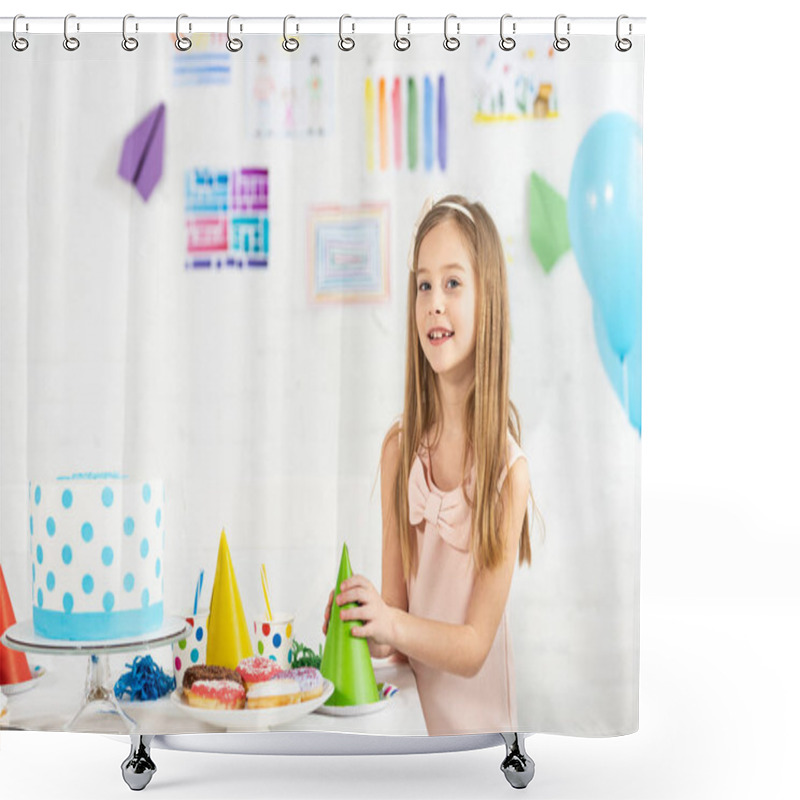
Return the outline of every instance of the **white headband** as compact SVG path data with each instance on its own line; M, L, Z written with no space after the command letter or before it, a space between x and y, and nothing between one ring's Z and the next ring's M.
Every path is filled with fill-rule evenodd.
M474 219L469 209L462 205L453 201L434 201L433 196L428 196L424 202L420 211L412 232L410 248L408 258L408 265L410 273L414 271L414 265L413 261L415 244L419 227L421 223L434 206L443 206L454 209L465 216L475 225Z

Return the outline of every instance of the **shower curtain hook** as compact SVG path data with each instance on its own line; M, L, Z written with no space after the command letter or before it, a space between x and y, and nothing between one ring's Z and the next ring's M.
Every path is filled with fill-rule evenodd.
M176 19L176 38L175 45L178 50L183 51L187 51L191 48L192 44L191 38L184 36L180 30L180 24L182 19L188 19L188 14L179 14ZM191 22L189 25L189 29L191 32Z
M239 19L238 15L232 15L228 17L227 26L227 37L226 48L231 52L239 52L243 47L243 41L237 37L231 37L231 24L234 19ZM243 27L240 24L240 33Z
M516 46L516 42L514 38L504 36L504 28L505 20L513 18L511 14L503 14L500 20L500 41L499 45L502 50L507 51L513 50ZM515 22L512 22L512 33L516 33L516 26Z
M70 19L76 19L76 14L67 14L64 19L64 36L63 47L70 52L77 50L80 45L80 41L75 37L68 35L68 23ZM76 23L76 30L80 31L79 23Z
M137 49L139 44L138 39L127 35L127 20L136 18L131 14L127 14L123 17L122 26L122 41L121 45L124 50L131 52ZM135 27L138 32L138 22Z
M288 21L297 19L292 15L288 15L284 17L283 26L283 39L282 46L285 51L290 52L294 52L299 48L300 44L298 39L294 37L289 37L288 32ZM299 32L299 25L296 25L296 32Z
M621 38L620 33L620 24L622 19L629 19L627 15L621 15L617 18L616 25L616 37L615 48L621 52L626 52L630 50L632 46L631 40L627 38ZM630 23L628 23L628 33L632 34L632 27Z
M13 18L12 31L13 38L12 41L12 48L18 52L22 52L28 48L29 44L27 39L18 35L17 30L17 21L20 19L25 19L25 15L18 14ZM26 31L27 29L27 22L26 24Z
M555 49L561 52L566 51L570 46L570 41L565 37L560 37L558 33L558 24L560 19L565 19L568 17L562 13L556 16L554 24L554 34L555 38L554 45ZM570 23L567 21L567 36L570 32Z
M395 36L394 47L399 51L404 51L409 49L411 45L411 40L407 37L399 37L399 19L407 19L406 15L402 14L395 17ZM407 22L408 34L410 34L410 23Z
M339 40L338 45L341 50L346 51L352 50L355 46L355 40L351 37L343 37L343 23L345 19L352 19L351 15L345 14L339 18ZM355 23L352 23L352 33L355 33Z
M448 36L448 24L450 19L457 19L456 14L449 14L445 17L444 24L444 40L443 47L449 51L456 51L460 46L460 41L456 36L452 37ZM460 33L460 22L456 21L456 34Z

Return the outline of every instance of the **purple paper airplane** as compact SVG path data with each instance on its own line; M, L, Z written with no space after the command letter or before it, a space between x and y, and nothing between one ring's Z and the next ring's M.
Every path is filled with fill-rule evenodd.
M165 104L161 103L145 117L125 139L118 170L120 176L134 184L146 202L162 175L165 125Z

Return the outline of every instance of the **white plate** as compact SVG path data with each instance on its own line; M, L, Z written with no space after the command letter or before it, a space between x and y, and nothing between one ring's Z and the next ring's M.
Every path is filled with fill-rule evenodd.
M257 709L224 710L208 709L191 706L186 700L181 690L174 691L171 695L171 701L187 714L200 721L231 730L264 730L272 726L292 722L314 711L332 695L335 686L328 680L323 678L323 693L318 697L304 702L271 708Z
M389 706L397 693L385 698L381 697L377 702L359 705L347 706L335 706L323 705L317 709L317 713L331 716L344 717L360 716L380 712Z
M32 679L25 681L19 683L0 685L0 689L5 695L9 696L25 692L33 688L37 685L37 681L45 674L45 668L41 666L35 666L31 671Z

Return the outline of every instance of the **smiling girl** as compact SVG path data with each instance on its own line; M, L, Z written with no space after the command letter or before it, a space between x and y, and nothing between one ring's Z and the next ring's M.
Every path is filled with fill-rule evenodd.
M381 489L383 532L381 593L365 576L355 575L341 585L336 604L358 603L358 607L340 610L342 620L360 620L365 624L352 628L352 635L367 638L373 657L406 656L414 673L429 735L517 730L513 657L505 608L516 563L530 563L528 504L530 489L527 461L519 445L519 419L509 396L509 316L505 261L496 226L482 205L452 194L424 208L414 238L408 286L408 326L403 419L389 430L381 450ZM324 632L329 620L333 591L325 612Z

